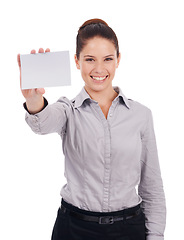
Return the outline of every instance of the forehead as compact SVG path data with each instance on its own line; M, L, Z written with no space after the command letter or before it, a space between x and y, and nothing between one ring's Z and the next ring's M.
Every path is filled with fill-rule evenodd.
M115 54L116 52L115 46L114 46L113 42L105 38L99 37L95 37L88 40L87 41L81 52L81 55L89 54L94 55L102 55Z

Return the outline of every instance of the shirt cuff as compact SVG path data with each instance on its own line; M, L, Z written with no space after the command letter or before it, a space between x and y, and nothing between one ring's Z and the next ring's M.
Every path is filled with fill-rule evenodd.
M153 236L149 235L151 236L148 235L146 238L146 240L164 240L164 237L162 236L155 236L151 235Z
M43 97L44 101L44 105L42 109L38 112L40 112L45 108L47 108L45 107L49 104L48 103L47 99ZM33 115L35 114L32 114L28 111L26 103L26 101L23 105L24 109L30 114Z

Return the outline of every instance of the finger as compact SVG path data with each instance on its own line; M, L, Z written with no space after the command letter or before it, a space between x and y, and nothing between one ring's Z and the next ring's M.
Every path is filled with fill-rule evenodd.
M42 48L40 48L38 52L40 53L44 53L44 49Z
M44 51L46 52L50 52L50 49L48 48Z
M37 51L33 49L32 51L31 49L31 54L35 54L36 52Z
M20 54L17 55L17 61L20 69L21 65L20 58Z
M45 93L45 89L43 88L38 88L37 87L36 92L42 95Z
M17 57L17 59L20 71L20 88L21 86L21 67L20 54L18 54Z

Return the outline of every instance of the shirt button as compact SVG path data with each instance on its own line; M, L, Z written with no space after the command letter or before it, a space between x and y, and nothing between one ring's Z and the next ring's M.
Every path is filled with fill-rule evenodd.
M109 116L112 117L112 113L110 113Z
M35 116L33 119L34 124L35 123L39 122L38 121L38 120Z

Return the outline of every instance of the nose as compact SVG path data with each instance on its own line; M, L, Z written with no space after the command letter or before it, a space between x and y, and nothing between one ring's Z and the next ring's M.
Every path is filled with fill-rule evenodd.
M101 74L105 72L104 64L101 62L96 62L94 72L98 74Z

